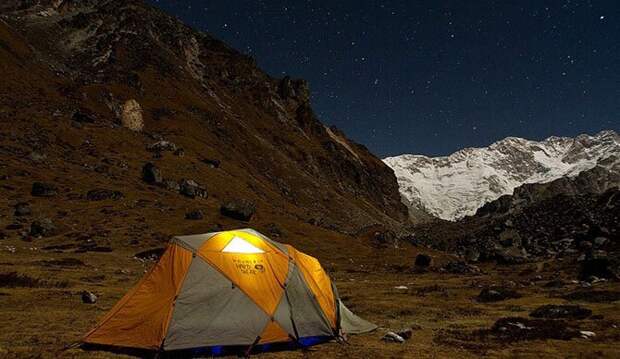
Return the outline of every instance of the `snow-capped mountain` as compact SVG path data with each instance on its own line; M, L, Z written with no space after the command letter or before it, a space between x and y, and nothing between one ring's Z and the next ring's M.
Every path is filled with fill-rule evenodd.
M620 158L620 136L614 131L603 131L593 136L582 134L574 138L560 137L551 137L541 141L534 141L513 137L508 137L484 148L466 148L444 157L432 157L408 154L385 158L384 162L393 169L397 177L403 202L409 207L412 213L423 212L442 219L453 220L475 214L477 209L486 203L506 194L511 194L515 188L527 183L540 183L552 181L561 177L572 177L599 164L609 162L610 156L614 163Z

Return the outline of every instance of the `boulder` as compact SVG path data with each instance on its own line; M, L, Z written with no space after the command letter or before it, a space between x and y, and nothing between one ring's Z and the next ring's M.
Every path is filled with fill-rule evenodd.
M531 317L539 318L558 319L564 318L567 319L584 319L588 317L592 314L592 310L576 305L544 305L539 307L530 313Z
M57 187L54 185L49 183L39 182L35 182L32 184L31 195L39 197L52 197L57 195L58 191Z
M146 183L153 184L161 184L163 181L163 177L160 170L154 164L149 162L144 165L142 169L142 178Z
M429 267L432 261L432 257L428 255L424 254L418 254L415 259L414 265L418 268L425 268Z
M28 203L24 202L18 202L14 207L14 215L17 216L26 216L31 214L31 209Z
M139 132L144 128L144 124L141 105L135 100L131 99L124 103L121 109L121 122L122 126L127 128L133 131Z
M236 199L227 202L221 205L220 210L221 214L228 217L238 220L245 221L249 221L256 212L256 207L255 203L249 200L241 199Z
M81 298L83 303L88 304L95 304L98 298L95 294L89 291L83 291L81 294Z
M198 197L203 198L207 198L208 194L207 189L203 187L193 180L189 179L182 179L179 185L180 187L179 193L190 198L194 198Z
M94 189L87 192L86 198L91 201L98 201L111 199L116 200L124 197L123 193L119 191L114 191L106 189Z
M502 301L504 300L520 298L521 296L519 293L509 288L493 286L484 288L476 298L477 301L482 303Z
M47 218L36 220L31 224L30 229L30 235L34 237L49 237L55 235L57 231L56 227L53 223L51 219Z
M204 215L202 211L200 210L193 210L189 212L188 211L185 215L185 218L189 220L200 220L204 219Z

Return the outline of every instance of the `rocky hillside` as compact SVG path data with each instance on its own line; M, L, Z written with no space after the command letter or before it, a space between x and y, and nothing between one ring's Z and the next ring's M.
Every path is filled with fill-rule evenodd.
M412 214L426 213L432 216L447 220L456 220L465 216L475 214L480 207L503 196L512 194L514 189L525 184L550 182L560 178L573 177L586 170L599 166L600 172L593 177L605 176L605 169L620 157L620 137L615 131L603 131L593 136L581 135L574 138L552 137L540 142L511 137L497 142L485 148L466 148L446 157L430 157L419 155L404 155L383 159L387 164L395 170L403 199L408 206Z
M415 243L456 253L470 261L494 260L501 264L510 264L566 257L578 259L586 273L609 278L620 278L620 172L617 159L610 167L597 166L572 178L563 177L549 183L525 184L515 189L513 195L506 195L485 205L474 215L454 222L441 220L432 224L420 225L410 239Z
M13 207L35 195L34 182L41 182L42 193L56 196L61 226L73 226L69 209L77 213L93 206L91 201L114 201L106 216L123 216L119 207L146 207L142 227L162 225L149 222L148 211L198 211L189 217L203 218L211 226L221 225L223 216L250 221L291 223L302 222L347 233L373 223L395 227L406 220L406 208L402 205L393 171L364 147L349 140L338 129L325 127L312 111L307 83L302 80L272 78L259 69L252 58L241 54L211 36L189 28L176 19L139 1L10 0L0 3L0 145L0 173L5 194L1 200L3 222L11 221Z

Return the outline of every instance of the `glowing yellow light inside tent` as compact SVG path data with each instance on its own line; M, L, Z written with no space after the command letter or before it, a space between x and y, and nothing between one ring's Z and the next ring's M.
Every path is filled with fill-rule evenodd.
M264 253L264 251L258 248L239 237L234 237L225 247L221 252L232 253L244 253L249 254Z

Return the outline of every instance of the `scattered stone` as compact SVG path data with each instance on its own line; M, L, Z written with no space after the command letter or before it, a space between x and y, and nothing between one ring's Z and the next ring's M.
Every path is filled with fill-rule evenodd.
M256 212L256 205L252 201L244 199L235 199L237 200L232 200L225 203L220 207L220 211L222 215L238 220L243 221L249 221Z
M57 231L56 227L53 223L51 219L47 218L44 218L39 220L35 220L31 225L29 234L34 237L49 237L55 235Z
M58 191L57 187L52 184L48 183L40 182L35 182L32 184L31 195L39 197L51 197L56 196Z
M202 211L200 210L193 210L185 214L185 218L189 220L200 220L204 219L204 215Z
M98 298L95 294L89 291L83 291L81 294L81 298L83 303L88 304L95 304Z
M382 338L381 340L387 342L404 343L405 341L405 339L396 333L392 332L393 331L388 331Z
M173 143L168 141L162 140L147 146L147 150L153 152L161 152L168 151L172 152L177 151L177 146Z
M559 319L563 318L568 319L584 319L588 317L592 314L592 310L576 305L553 305L544 305L539 307L530 313L530 317L540 318L555 319Z
M482 303L502 301L504 300L520 298L521 296L519 293L509 288L493 286L494 287L490 287L484 288L476 298L477 301Z
M202 162L206 164L211 168L219 168L220 166L220 160L214 159L202 159Z
M162 183L163 179L163 177L160 170L154 164L149 162L144 165L142 171L142 178L146 183L153 184L158 184Z
M26 216L31 214L31 209L28 203L24 202L18 202L14 207L14 215L17 216Z
M198 197L203 198L207 198L208 194L206 189L193 180L182 179L180 184L180 188L179 193L185 196L192 198Z
M432 261L432 257L428 255L424 254L418 254L415 259L414 265L418 268L425 268L429 267Z
M89 191L86 196L87 199L91 201L98 201L111 199L113 200L117 200L124 197L123 193L119 191L115 191L104 189L95 189Z
M139 103L135 99L130 99L123 104L121 111L121 125L133 131L140 132L144 127L144 123L142 113L142 109Z

